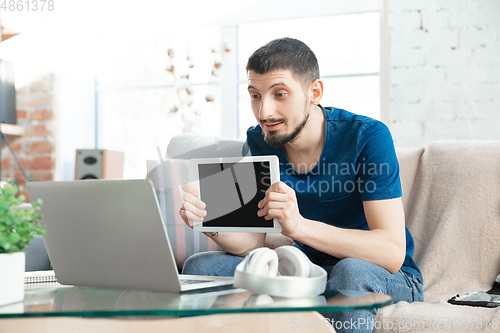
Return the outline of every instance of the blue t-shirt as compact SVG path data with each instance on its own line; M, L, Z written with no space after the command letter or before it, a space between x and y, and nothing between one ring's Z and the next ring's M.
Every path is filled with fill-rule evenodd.
M277 155L280 162L280 179L295 191L300 213L303 217L343 228L369 230L363 207L363 201L390 199L402 196L399 174L399 164L397 159L391 134L387 127L381 122L371 118L359 115L340 109L320 106L325 113L325 139L322 153L318 162L308 173L297 173L288 159L283 147L271 147L263 139L262 129L259 125L249 128L247 132L247 143L252 155ZM422 281L421 273L412 258L414 251L414 241L407 227L406 229L406 257L401 269L414 275ZM300 242L295 242L312 261L326 263L330 258L332 263L339 261L335 257L328 255Z

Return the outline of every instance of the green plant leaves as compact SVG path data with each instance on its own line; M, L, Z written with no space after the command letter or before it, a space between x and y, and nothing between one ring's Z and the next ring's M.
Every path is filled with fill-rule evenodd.
M3 187L0 192L0 253L7 253L18 252L24 249L34 237L35 234L45 236L45 226L40 226L37 221L43 217L36 212L44 202L40 199L32 203L32 208L26 209L18 207L24 199L24 196L15 197L19 190L16 185L12 185L14 179L9 179L8 184Z
M16 232L17 233L12 233L8 235L8 239L11 244L13 243L14 244L20 241L21 240L21 236Z

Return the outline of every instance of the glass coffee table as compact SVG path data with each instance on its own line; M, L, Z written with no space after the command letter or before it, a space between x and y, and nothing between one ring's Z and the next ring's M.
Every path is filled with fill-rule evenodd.
M315 311L322 313L350 311L354 310L378 308L392 304L391 297L383 294L371 293L362 293L350 291L327 290L324 294L316 297L297 299L291 299L252 294L247 291L228 286L181 293L171 293L135 290L109 289L90 287L64 286L55 282L48 284L30 284L25 291L25 299L21 302L0 307L0 318L39 317L66 317L71 316L95 318L107 318L121 316L169 316L184 317L228 313L280 312Z

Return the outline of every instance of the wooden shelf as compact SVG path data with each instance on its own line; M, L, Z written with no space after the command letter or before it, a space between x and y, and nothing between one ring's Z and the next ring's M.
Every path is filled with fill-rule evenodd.
M25 128L21 126L17 125L2 123L0 125L0 131L4 134L10 135L14 135L21 136L25 134Z
M20 34L20 33L11 29L7 28L3 26L1 27L2 35L2 41L6 40Z

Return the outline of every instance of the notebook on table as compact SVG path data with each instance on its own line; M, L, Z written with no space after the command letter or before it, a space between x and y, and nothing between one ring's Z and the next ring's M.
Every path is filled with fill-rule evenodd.
M232 284L233 277L191 276L178 274L176 265L152 182L147 179L141 180L91 180L48 182L29 182L26 186L30 198L44 200L40 213L44 217L38 222L42 225L47 225L45 243L48 254L59 283L69 285L127 289L138 289L175 292Z
M57 282L56 275L55 277L55 272L52 270L45 270L43 271L33 271L25 272L24 277L24 282L27 283L33 283L52 282Z

